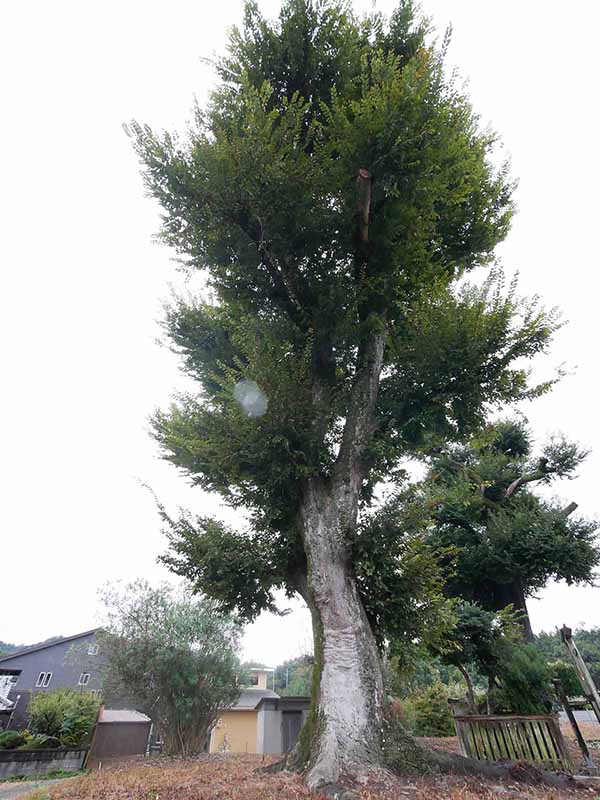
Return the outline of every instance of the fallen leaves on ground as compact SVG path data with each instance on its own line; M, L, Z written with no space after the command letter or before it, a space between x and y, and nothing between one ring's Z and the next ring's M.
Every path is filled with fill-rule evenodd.
M194 759L172 759L165 757L117 763L103 769L97 769L84 776L31 794L29 800L323 800L322 795L311 793L305 788L299 775L287 772L261 773L256 769L274 761L260 756L205 756ZM498 798L548 800L581 797L596 798L597 793L587 790L576 794L544 790L513 784L490 783L471 778L439 777L420 780L395 778L388 774L355 787L356 796L363 800L399 800L406 797L415 800L490 800Z

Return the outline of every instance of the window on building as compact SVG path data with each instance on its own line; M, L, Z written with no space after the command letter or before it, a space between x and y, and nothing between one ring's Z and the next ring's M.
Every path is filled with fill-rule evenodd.
M82 686L86 686L89 682L90 678L90 674L88 673L82 673L80 676L79 681L79 685Z
M93 643L88 646L88 655L94 656L98 654L99 648L98 644Z
M36 684L36 687L41 687L45 688L49 685L52 677L53 672L41 672L38 677Z
M250 677L250 682L251 686L258 686L259 678L258 680L258 675L254 674L253 673Z

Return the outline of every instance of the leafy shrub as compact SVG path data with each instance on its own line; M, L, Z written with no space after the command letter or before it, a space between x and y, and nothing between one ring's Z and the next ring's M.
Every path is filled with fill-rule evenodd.
M436 683L431 687L416 693L399 704L398 715L401 722L417 736L438 737L453 736L455 732L451 711L449 707L447 689L440 683Z
M48 736L41 734L32 734L28 732L25 735L25 742L17 749L27 751L29 750L50 749L59 747L61 743L56 737Z
M489 695L495 712L503 714L539 714L548 713L552 707L551 682L551 671L544 658L532 645L524 644L513 645L506 650L505 658L500 662L498 672L499 686L495 687Z
M96 720L97 710L97 706L88 709L78 708L71 709L65 714L62 725L60 739L62 745L68 747L76 747L86 741L90 735L94 724Z
M5 731L0 734L0 750L6 750L19 748L25 741L25 736L21 733L14 731Z
M572 665L565 661L561 660L557 660L548 664L551 671L552 678L560 680L567 697L578 697L582 695L583 691L575 669Z
M32 733L54 738L63 746L70 747L76 747L84 744L90 736L97 717L100 702L98 698L89 692L79 692L71 690L59 690L54 692L46 692L33 695L29 705L30 719L29 727Z

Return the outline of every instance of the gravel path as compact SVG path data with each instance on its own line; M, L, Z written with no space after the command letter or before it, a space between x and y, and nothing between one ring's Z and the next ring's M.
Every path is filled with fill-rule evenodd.
M36 789L41 789L45 787L63 782L68 779L62 778L54 779L42 781L34 781L0 782L0 800L15 800L18 798L26 797L29 793Z

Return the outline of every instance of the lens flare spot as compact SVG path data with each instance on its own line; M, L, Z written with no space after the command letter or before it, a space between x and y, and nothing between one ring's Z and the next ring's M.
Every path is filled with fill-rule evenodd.
M265 415L268 405L268 399L264 391L258 385L255 381L245 379L238 382L234 388L234 397L239 404L244 414L249 417L259 417Z

